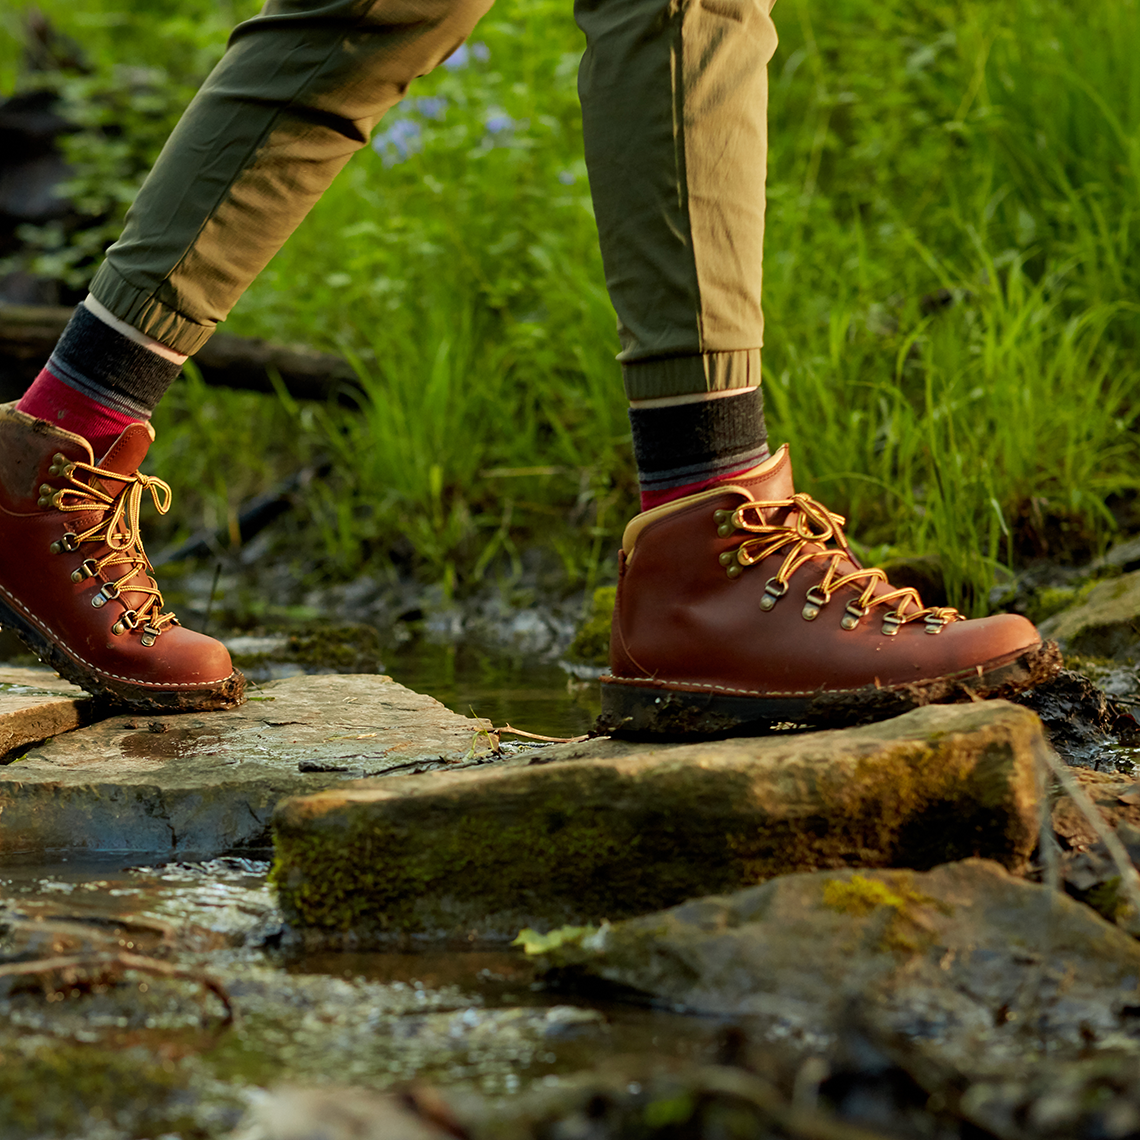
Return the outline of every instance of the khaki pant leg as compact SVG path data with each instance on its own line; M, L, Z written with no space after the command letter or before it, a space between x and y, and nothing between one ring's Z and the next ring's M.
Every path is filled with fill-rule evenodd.
M130 210L122 238L112 246L91 287L92 294L116 316L179 352L196 352L308 212L354 152L364 146L381 116L403 97L413 79L430 71L461 45L492 0L269 0L262 13L235 29L226 52L182 117Z
M758 385L764 322L760 305L766 169L767 66L778 44L770 13L775 0L576 0L576 16L588 42L579 77L588 168L608 287L618 316L623 371L628 397L637 400Z

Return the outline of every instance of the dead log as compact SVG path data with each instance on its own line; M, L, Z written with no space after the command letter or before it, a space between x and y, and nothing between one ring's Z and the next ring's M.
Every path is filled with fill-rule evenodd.
M193 358L207 384L272 394L271 371L279 374L287 391L298 400L329 400L356 407L363 398L359 381L349 364L340 357L301 346L291 346L219 332ZM0 401L18 399L45 363L73 311L70 307L1 305L0 310Z

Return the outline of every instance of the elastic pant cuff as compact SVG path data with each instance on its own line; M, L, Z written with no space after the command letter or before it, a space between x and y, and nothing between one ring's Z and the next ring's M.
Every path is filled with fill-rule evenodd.
M631 400L653 399L753 387L761 384L761 349L740 350L668 357L622 364L623 377L627 398Z
M106 260L98 270L90 286L91 295L117 318L160 343L180 353L191 356L209 340L216 328L216 322L202 322L189 317L158 298L155 291L141 289L125 280Z

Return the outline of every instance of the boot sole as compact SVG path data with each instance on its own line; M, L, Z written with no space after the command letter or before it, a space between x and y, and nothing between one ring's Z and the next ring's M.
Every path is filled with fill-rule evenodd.
M702 739L763 733L781 724L819 728L850 726L893 717L922 706L1010 696L1048 680L1062 669L1062 657L1056 642L1050 641L1022 651L1011 659L995 661L962 673L893 687L879 687L789 695L735 694L695 685L684 687L641 679L602 678L602 710L594 730L600 734L635 740Z
M41 630L0 599L0 627L8 628L43 662L65 679L91 694L135 711L165 713L208 711L232 708L244 703L245 678L237 669L220 682L198 688L181 688L159 689L100 674L76 659Z

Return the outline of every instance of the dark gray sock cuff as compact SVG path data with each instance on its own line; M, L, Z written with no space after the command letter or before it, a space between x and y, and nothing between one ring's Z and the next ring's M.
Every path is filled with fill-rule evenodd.
M642 491L666 490L716 478L720 475L758 464L769 456L761 388L751 391L692 403L655 408L631 408L629 413L633 432L633 446Z
M48 370L60 380L100 403L141 418L148 418L163 395L180 373L182 367L116 331L80 304L67 325L48 363Z

